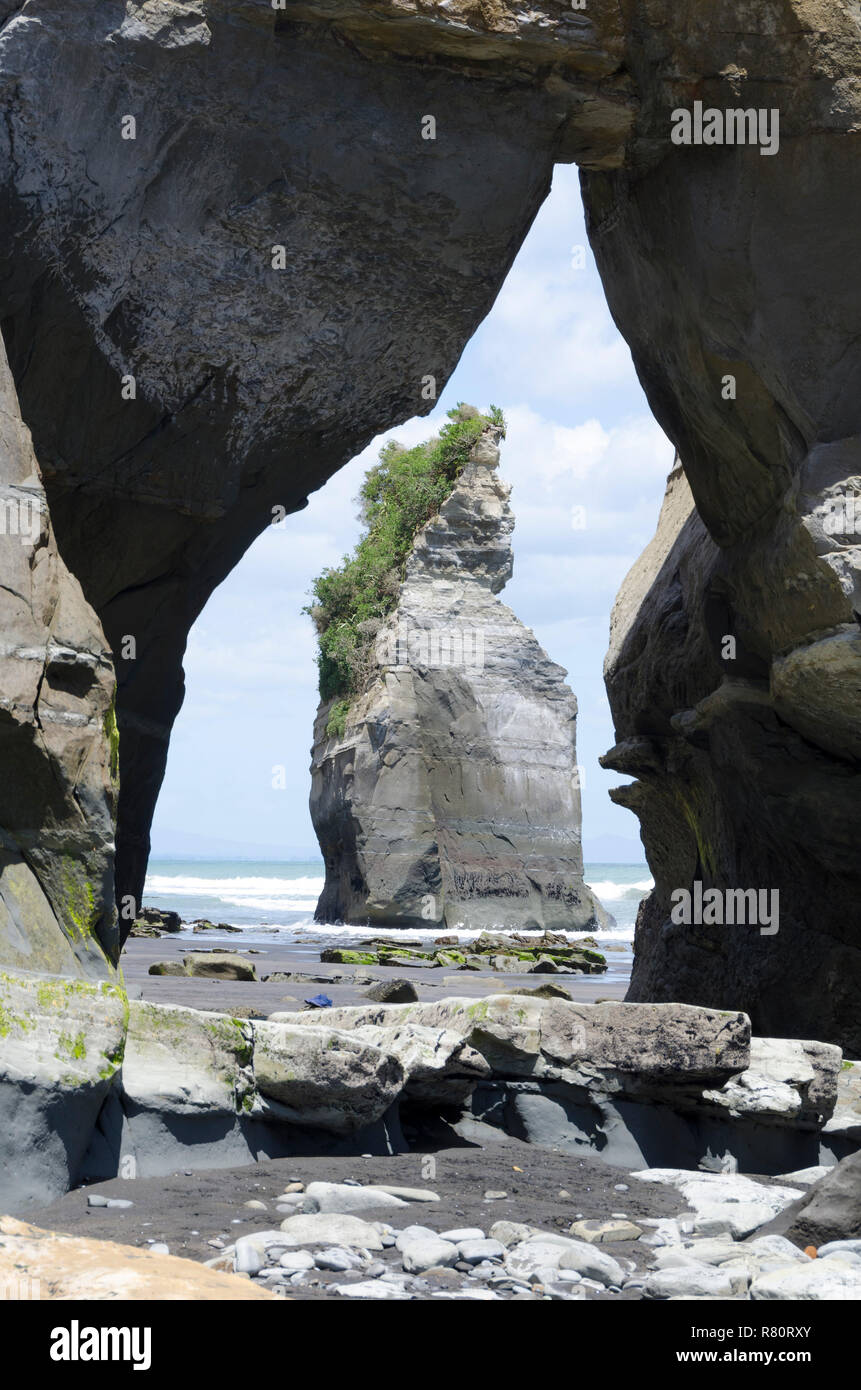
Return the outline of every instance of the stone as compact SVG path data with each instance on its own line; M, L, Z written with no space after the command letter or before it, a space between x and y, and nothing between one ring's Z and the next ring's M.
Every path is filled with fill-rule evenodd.
M817 1252L818 1257L825 1257L838 1252L852 1252L850 1253L861 1255L861 1239L847 1239L843 1240L836 1240L828 1242L819 1248ZM772 1237L772 1239L781 1239L778 1237Z
M175 960L169 960L169 961L157 962L152 963L148 968L148 974L154 976L187 976L189 972L183 962Z
M404 1005L341 1007L326 1013L328 1025L345 1029L396 1050L408 1069L420 1062L423 1068L409 1083L411 1087L456 1067L461 1073L467 1064L475 1081L490 1067L496 1077L565 1082L598 1091L646 1098L668 1093L675 1101L683 1084L695 1092L700 1084L721 1085L747 1068L750 1056L750 1028L745 1016L683 1005L584 1005L556 999L527 998L503 994L479 1000L463 998ZM441 1031L446 1034L441 1064L432 1065ZM308 1015L292 1018L295 1026L308 1026ZM466 1043L471 1051L458 1053L454 1038Z
M159 932L174 933L181 931L183 924L180 914L174 911L166 910L150 907L143 907L139 911L134 923L135 928L140 925L152 928L156 928Z
M396 1057L389 1055L362 1038L322 1026L318 1015L297 1015L290 1026L271 1021L254 1024L254 1073L261 1113L346 1134L380 1119L403 1088L404 1073ZM302 1018L314 1018L314 1028L300 1029L295 1025ZM327 1009L326 1026L332 1014Z
M671 1184L678 1187L688 1207L695 1213L694 1227L703 1236L717 1236L724 1233L740 1239L767 1223L804 1194L798 1189L758 1183L737 1174L694 1174L687 1170L651 1169L630 1175L643 1181Z
M747 1289L750 1277L744 1272L691 1263L677 1269L664 1269L650 1272L645 1275L640 1286L644 1297L650 1299L667 1299L681 1295L720 1298L731 1298Z
M279 1256L278 1265L289 1274L294 1274L301 1271L306 1271L315 1267L315 1257L308 1251L297 1249L288 1251Z
M762 1274L751 1283L750 1296L755 1301L777 1300L861 1301L861 1267L841 1266L837 1260L828 1259L807 1261L804 1265L794 1264Z
M439 1233L441 1239L448 1241L457 1245L467 1241L481 1241L485 1239L485 1233L479 1228L457 1228Z
M334 1283L327 1286L327 1291L341 1297L357 1299L368 1299L394 1301L409 1301L413 1296L410 1292L386 1281L380 1279L369 1280L348 1284L340 1284Z
M21 1289L19 1297L33 1297L32 1288L57 1299L79 1303L116 1300L139 1301L248 1301L271 1300L274 1296L245 1279L159 1250L55 1233L0 1215L0 1286L7 1290Z
M573 1223L569 1230L571 1235L592 1244L606 1244L620 1241L637 1240L643 1233L642 1228L627 1220L586 1220Z
M120 985L105 979L19 973L0 967L0 1192L5 1210L18 1210L55 1200L87 1174L90 1179L116 1175L84 1169L87 1153L98 1119L123 1062L127 997ZM0 934L2 938L3 891L0 883ZM0 433L4 427L0 410Z
M498 1260L504 1257L507 1248L500 1242L492 1239L474 1237L457 1241L457 1250L459 1259L471 1265L476 1265L485 1260Z
M448 1267L454 1264L459 1259L459 1251L457 1246L431 1233L427 1235L417 1235L399 1246L402 1252L404 1270L409 1273L420 1274L436 1266Z
M601 1287L622 1284L626 1274L616 1260L588 1243L534 1230L529 1238L517 1244L508 1254L505 1261L506 1269L514 1275L529 1279L537 1276L539 1271L572 1270L585 1279L595 1279Z
M824 1177L805 1192L797 1209L786 1215L780 1224L780 1231L798 1245L812 1244L819 1247L833 1240L861 1237L861 1152L856 1152L843 1159Z
M494 1223L490 1228L489 1234L490 1238L497 1240L506 1247L512 1247L523 1241L530 1239L534 1228L526 1224L502 1220Z
M776 1181L797 1187L810 1187L831 1171L831 1166L818 1165L788 1173L776 1175Z
M778 1234L773 1233L760 1236L746 1241L743 1246L739 1247L740 1252L748 1251L754 1254L758 1259L771 1258L777 1258L784 1262L805 1262L810 1258L795 1244Z
M367 992L367 998L377 1002L386 1003L409 1003L418 999L418 994L412 981L405 979L394 979L375 982Z
M390 1058L393 1066L399 1067L404 1089L409 1096L429 1104L459 1104L466 1100L479 1080L491 1075L490 1065L459 1030L436 1026L423 1026L420 1020L405 1019L402 1011L416 1006L379 1005L365 1013L360 1009L336 1009L327 1012L326 1021L345 1027L357 1046L360 1041ZM306 1024L308 1015L272 1014L269 1023Z
M344 1246L378 1252L383 1246L379 1235L372 1225L356 1216L340 1214L320 1213L316 1214L290 1216L283 1221L280 1228L284 1242L288 1246L299 1246L315 1244L330 1246Z
M185 973L193 977L243 981L257 981L256 968L253 963L241 956L227 952L208 952L183 956Z
M385 1207L404 1207L408 1204L397 1195L383 1188L371 1186L359 1186L322 1182L313 1182L308 1185L303 1199L310 1199L316 1202L319 1211L325 1213L361 1213Z
M521 995L542 998L555 998L573 1001L573 996L565 987L554 983L544 983L540 986L532 987L523 986L512 988L508 992L513 995Z
M837 1084L842 1058L841 1049L827 1044L790 1039L751 1037L750 1064L745 1071L725 1084L719 1091L704 1091L704 1099L737 1115L755 1114L759 1120L790 1119L799 1128L819 1129L832 1116L837 1100Z
M397 1249L402 1252L411 1241L433 1237L439 1238L437 1234L430 1228L416 1224L404 1228L396 1234L395 1244Z
M351 702L342 734L328 734L332 700L321 700L314 730L310 811L327 872L315 915L317 921L451 926L467 920L470 926L567 929L605 925L605 913L584 882L580 832L580 800L575 748L576 702L561 671L497 595L512 574L510 487L497 476L501 428L488 424L439 511L416 534L395 608L375 636L376 663L362 693ZM487 962L494 971L522 973L519 958L495 955ZM456 964L452 954L442 952L441 964ZM428 894L430 883L442 883L442 892Z
M386 1184L376 1184L376 1190L400 1199L405 1202L432 1203L440 1201L439 1194L425 1188L416 1188L395 1186Z
M339 1272L344 1272L362 1267L365 1262L354 1251L335 1247L316 1252L314 1262L318 1269Z

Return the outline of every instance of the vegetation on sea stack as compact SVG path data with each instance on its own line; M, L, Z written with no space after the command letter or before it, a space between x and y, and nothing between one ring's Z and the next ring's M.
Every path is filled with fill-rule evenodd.
M461 402L449 414L438 435L408 450L394 440L382 447L378 463L368 471L358 497L364 532L351 555L345 556L340 566L325 569L312 586L313 601L303 610L312 616L318 636L319 689L322 700L334 700L326 729L329 734L342 735L350 702L364 687L374 667L374 640L380 625L396 604L405 564L417 532L439 511L483 430L490 424L505 428L501 410L491 405L486 415Z

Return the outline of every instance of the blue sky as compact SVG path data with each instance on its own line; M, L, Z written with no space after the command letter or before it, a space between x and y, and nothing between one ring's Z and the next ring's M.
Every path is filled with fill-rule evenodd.
M649 412L626 345L613 325L586 237L576 168L557 168L553 186L491 312L469 344L433 415L409 421L375 441L310 499L308 508L262 535L213 596L191 633L185 661L187 696L173 734L167 771L153 826L153 853L263 851L293 855L316 844L307 808L312 727L317 703L315 641L310 620L301 614L313 578L325 565L338 563L360 533L354 502L362 477L386 438L395 437L409 445L429 436L455 402L502 406L509 424L499 467L512 486L514 577L500 597L537 636L551 657L565 667L579 702L578 760L584 769L583 832L586 859L604 858L608 836L629 840L631 861L643 859L634 815L610 803L606 789L623 779L598 767L597 759L614 741L602 676L613 599L626 572L653 534L674 450ZM284 788L272 787L275 766L284 767Z

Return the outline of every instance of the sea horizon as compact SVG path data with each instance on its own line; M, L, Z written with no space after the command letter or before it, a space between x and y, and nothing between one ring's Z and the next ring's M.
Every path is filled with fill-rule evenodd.
M143 906L178 912L186 923L204 919L253 933L256 929L339 935L367 932L368 928L314 922L314 914L324 881L324 865L320 857L282 859L159 855L151 857L144 891ZM646 862L621 864L596 861L585 864L584 879L615 924L604 930L589 932L598 939L632 942L638 904L654 884ZM396 926L372 929L407 932L411 935L434 937L444 930L439 924L406 928ZM476 932L466 924L458 929L465 935Z

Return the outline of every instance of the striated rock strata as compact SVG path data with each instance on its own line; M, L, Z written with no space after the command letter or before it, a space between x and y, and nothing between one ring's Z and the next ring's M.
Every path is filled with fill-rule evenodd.
M315 723L310 811L326 865L326 881L316 912L317 920L428 925L565 929L595 925L604 914L583 881L579 787L575 748L576 702L560 667L551 662L530 632L496 596L512 574L510 487L497 475L499 431L491 427L481 436L446 502L416 537L395 609L375 638L378 669L350 707L343 735L327 736L331 702L322 703Z
M528 8L463 0L289 0L283 11L264 0L0 0L0 322L23 418L33 436L41 484L5 378L0 472L6 501L45 500L43 540L2 547L3 656L0 965L103 976L116 951L111 881L114 737L108 647L116 663L120 777L116 880L120 898L141 898L152 813L183 688L182 655L190 623L278 506L290 511L378 432L424 409L422 377L441 387L492 301L548 188L555 160L580 162L590 238L611 306L653 409L683 460L658 537L621 596L607 676L618 739L609 762L637 779L621 796L639 815L657 889L640 917L633 996L695 1000L749 1010L760 1033L825 1037L859 1054L859 795L857 530L828 531L825 509L858 494L858 275L861 34L851 0L764 0L745 9L693 0L597 0L582 12L552 0ZM694 882L780 891L779 933L672 930L669 894ZM672 113L695 103L780 114L780 149L672 144ZM720 654L725 634L738 640L732 665ZM421 138L425 116L435 116L436 140Z

